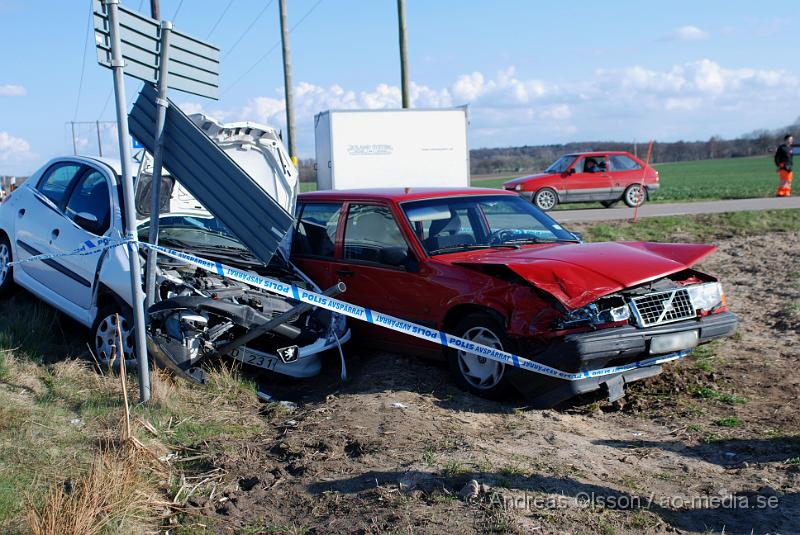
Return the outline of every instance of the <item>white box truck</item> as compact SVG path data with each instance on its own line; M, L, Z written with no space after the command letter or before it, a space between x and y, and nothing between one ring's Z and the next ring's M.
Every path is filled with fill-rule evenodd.
M467 106L455 108L432 109L374 110L330 110L315 115L315 132L317 183L317 189L343 189L389 187L469 187L469 153L467 141Z

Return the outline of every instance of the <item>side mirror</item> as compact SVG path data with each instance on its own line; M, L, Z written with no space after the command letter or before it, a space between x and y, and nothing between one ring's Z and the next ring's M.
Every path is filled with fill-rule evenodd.
M380 262L395 267L404 267L410 270L412 264L417 264L411 257L407 248L403 247L387 247L380 250Z
M76 224L85 230L94 234L99 234L105 229L102 229L100 223L95 215L88 212L80 212L74 215L74 220Z
M570 168L561 175L565 178L574 174L575 174L575 170L574 168Z

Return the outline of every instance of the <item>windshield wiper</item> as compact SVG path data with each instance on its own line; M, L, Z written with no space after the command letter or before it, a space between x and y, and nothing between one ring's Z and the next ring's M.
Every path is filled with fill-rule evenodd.
M527 244L536 244L559 243L577 243L577 240L562 239L558 238L548 239L532 237L529 238L521 239L504 242L507 244L516 244L520 245Z
M446 252L463 250L470 249L481 249L504 248L509 248L516 249L520 246L510 243L501 243L499 244L494 244L490 245L484 244L460 244L444 248L442 248L431 251L431 254L436 254Z

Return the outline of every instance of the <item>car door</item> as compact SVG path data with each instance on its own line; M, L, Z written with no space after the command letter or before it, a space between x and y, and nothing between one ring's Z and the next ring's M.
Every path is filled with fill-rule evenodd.
M89 166L81 166L57 206L49 196L52 206L47 204L47 216L35 221L29 220L26 234L18 234L20 240L26 240L24 245L18 241L18 245L29 254L54 254L71 252L88 240L96 239L109 231L111 224L111 189L109 179L104 172ZM93 287L98 264L102 254L80 256L78 255L61 257L29 264L39 264L35 277L52 291L83 309L89 309L92 303ZM50 181L44 181L42 191L48 194Z
M297 219L292 246L292 261L321 288L325 289L337 282L339 276L334 273L333 263L335 259L335 250L337 239L337 233L343 202L313 202L299 204L296 211Z
M626 155L622 154L611 154L609 158L611 181L611 190L612 196L616 199L620 198L628 185L636 183L641 183L644 179L642 166L633 159Z
M334 272L348 287L344 300L429 327L434 327L439 319L438 293L433 291L429 284L429 278L420 273L418 261L389 206L381 203L348 203L346 219L343 223L342 245L340 256L334 264ZM379 340L382 346L390 345L396 348L419 348L423 342L404 334L364 323L355 326L363 337Z
M610 195L611 187L611 180L608 171L607 160L606 156L585 156L580 158L571 166L573 171L565 178L567 202L606 200ZM596 162L595 172L589 172L587 162L590 158Z

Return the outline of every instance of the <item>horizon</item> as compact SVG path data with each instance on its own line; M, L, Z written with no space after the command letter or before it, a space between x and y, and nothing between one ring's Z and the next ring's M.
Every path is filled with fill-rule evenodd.
M601 16L579 16L582 8L592 15L590 2L534 7L520 0L505 2L501 9L487 9L487 4L446 1L433 4L410 2L407 8L412 103L416 107L447 107L469 104L471 150L587 142L581 140L601 139L627 142L707 140L714 135L731 140L757 131L784 128L800 114L800 67L789 62L779 48L782 35L792 32L790 21L762 13L762 9L743 0L725 3L725 9L683 1L672 3L669 10L644 12L630 0L604 7ZM114 116L110 71L97 65L87 2L55 2L42 18L35 6L21 0L0 0L1 27L7 42L26 43L34 15L41 28L34 47L20 47L0 58L0 175L28 175L52 156L73 153L68 121L107 121ZM313 157L313 114L332 108L400 108L396 7L393 2L299 0L289 5L298 148L298 158ZM283 83L276 2L249 0L217 2L162 0L162 19L174 19L177 29L221 47L221 101L213 101L170 90L170 98L188 113L202 111L222 121L249 120L284 130ZM80 153L97 154L97 142L93 124L76 127ZM105 156L117 156L115 130L107 126L101 132ZM135 98L142 83L126 76L127 103ZM122 0L131 9L146 8L144 0Z

